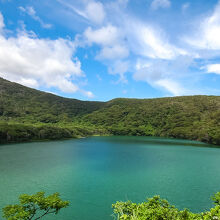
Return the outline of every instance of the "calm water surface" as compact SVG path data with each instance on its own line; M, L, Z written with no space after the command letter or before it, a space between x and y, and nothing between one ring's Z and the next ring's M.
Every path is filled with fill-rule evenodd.
M182 209L186 207L195 212L203 211L211 207L212 203L209 197L215 192L220 191L220 148L210 148L206 145L198 142L169 139L138 137L91 137L91 138L63 141L0 145L0 209L8 204L17 203L17 198L20 194L25 193L31 194L39 191L44 191L48 193L60 192L62 198L70 201L71 205L69 208L62 210L59 216L46 219L73 220L90 220L113 219L111 216L112 213L111 204L119 200L132 200L136 202L140 202L153 195L158 194L167 199L173 204Z

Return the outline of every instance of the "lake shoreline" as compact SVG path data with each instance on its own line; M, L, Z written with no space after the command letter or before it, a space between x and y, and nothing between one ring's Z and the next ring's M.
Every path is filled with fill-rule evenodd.
M220 145L218 145L202 141L201 140L191 139L182 138L165 136L147 136L123 135L117 135L107 134L103 135L95 134L96 135L80 136L75 137L77 136L67 138L51 139L45 138L47 139L34 139L24 140L10 141L0 142L0 146L3 145L25 143L30 143L47 142L52 142L70 140L78 139L82 139L92 137L140 137L157 138L161 138L176 140L193 141L206 145L208 145L203 147L218 148L220 148Z

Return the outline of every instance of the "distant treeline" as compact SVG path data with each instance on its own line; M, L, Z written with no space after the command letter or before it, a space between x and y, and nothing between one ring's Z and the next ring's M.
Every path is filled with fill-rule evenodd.
M192 96L150 99L114 99L108 102L91 102L65 98L25 87L0 78L0 142L54 139L68 138L93 135L122 135L145 136L156 136L180 138L203 141L203 142L220 145L220 96Z

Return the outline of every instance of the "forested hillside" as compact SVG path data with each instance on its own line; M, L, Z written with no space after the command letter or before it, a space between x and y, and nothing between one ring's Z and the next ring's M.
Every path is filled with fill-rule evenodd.
M220 96L193 96L151 99L115 99L108 102L94 102L82 101L74 99L63 98L52 94L39 91L16 84L0 78L0 138L1 142L8 141L17 141L45 139L55 139L75 137L91 135L130 135L153 136L158 136L182 138L197 140L209 143L220 145Z
M110 133L117 135L145 135L162 136L184 138L212 143L216 144L220 144L220 97L212 96L190 96L188 97L177 97L169 98L147 99L142 100L134 99L116 99L109 102L105 108L94 112L85 116L83 120L92 123L90 124L104 125L104 127L109 127Z
M51 122L53 123L64 120L66 119L64 118L73 119L75 116L93 112L101 107L106 103L102 102L95 102L81 101L76 99L72 99L60 97L52 94L43 92L20 85L19 84L10 82L1 78L0 79L0 116L8 120L12 118L26 121L30 122L31 121L36 122L34 121L45 122L43 123Z

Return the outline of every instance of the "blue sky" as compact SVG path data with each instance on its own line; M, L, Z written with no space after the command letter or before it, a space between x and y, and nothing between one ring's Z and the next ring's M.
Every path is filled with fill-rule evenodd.
M109 100L117 97L140 98L146 98L200 94L209 95L220 95L220 1L216 0L128 0L46 0L0 0L0 77L34 88L64 96L85 100Z

